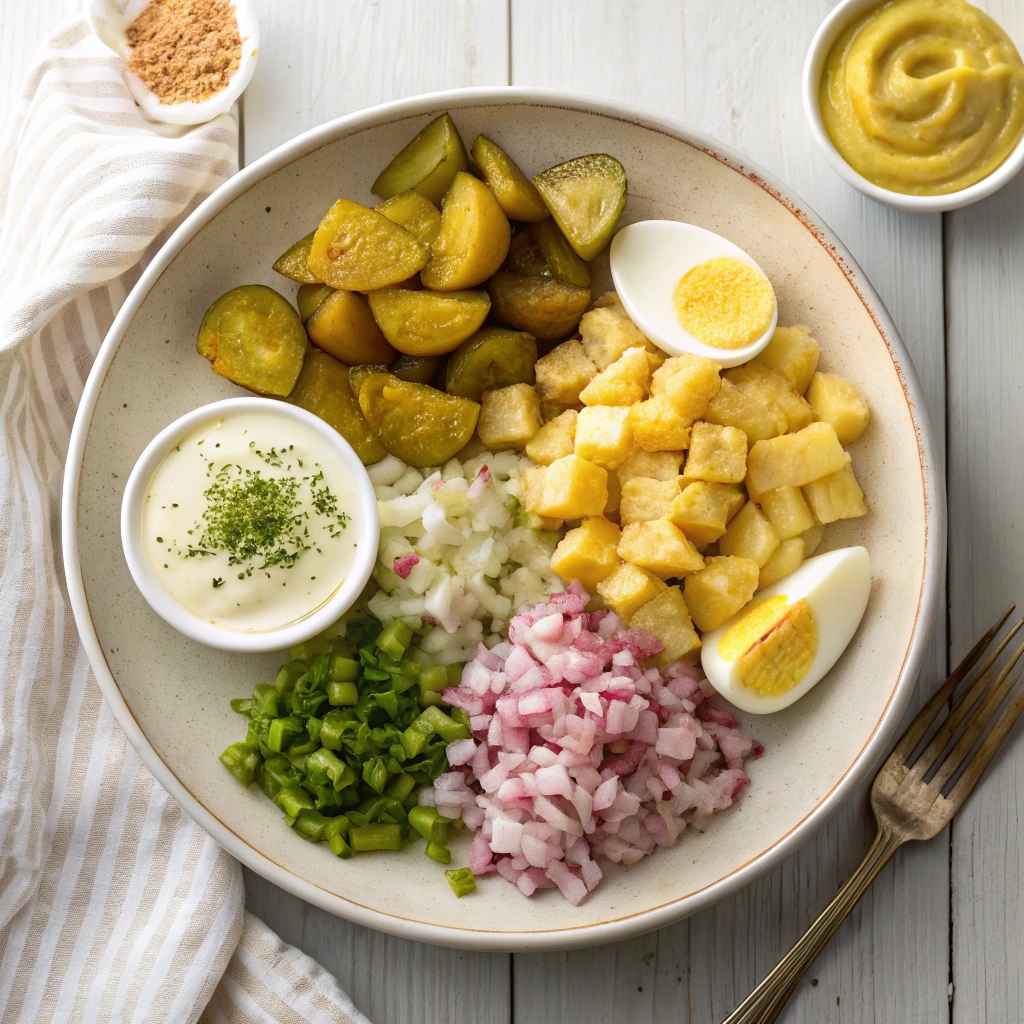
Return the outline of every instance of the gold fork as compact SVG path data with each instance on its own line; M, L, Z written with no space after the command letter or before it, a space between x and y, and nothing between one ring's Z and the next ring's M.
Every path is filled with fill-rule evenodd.
M1024 688L1011 702L970 759L946 796L942 792L961 766L1022 672L1011 673L1024 651L1024 643L1015 649L997 672L997 661L1024 621L1019 619L989 656L913 764L909 760L938 718L956 689L981 658L1013 610L1013 604L975 646L917 716L881 768L872 785L871 804L879 831L864 860L825 910L771 972L722 1024L766 1024L775 1021L805 972L900 845L910 840L928 840L940 832L964 803L1024 708ZM929 778L939 758L952 742L951 749Z

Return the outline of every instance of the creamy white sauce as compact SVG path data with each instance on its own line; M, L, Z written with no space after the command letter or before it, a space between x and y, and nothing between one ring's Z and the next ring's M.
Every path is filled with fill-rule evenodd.
M350 573L362 527L355 479L343 460L314 430L269 408L265 411L239 411L211 421L196 429L166 456L149 483L142 514L145 555L157 579L177 602L205 622L241 632L267 632L307 617L332 597Z

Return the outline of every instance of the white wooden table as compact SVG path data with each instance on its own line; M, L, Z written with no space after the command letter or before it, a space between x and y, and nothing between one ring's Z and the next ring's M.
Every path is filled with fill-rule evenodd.
M940 617L919 692L926 693L1009 601L1024 596L1024 474L1017 460L1024 424L1024 176L984 203L944 216L904 216L861 198L829 170L810 137L799 103L799 76L805 49L831 0L403 0L256 0L264 36L259 68L243 100L242 162L250 162L304 129L366 106L417 93L464 86L516 84L554 87L616 98L689 122L758 160L808 201L843 238L886 301L918 366L937 439L946 438L950 546L947 617ZM710 1024L723 1018L809 924L862 856L872 831L862 793L793 858L717 907L646 937L577 953L531 955L471 954L399 940L334 919L247 872L248 907L334 972L374 1024ZM1000 758L953 828L929 844L902 850L810 972L783 1017L788 1022L879 1024L1010 1022L1024 1018L1024 861L1016 831L1024 821L1024 734ZM0 94L5 115L37 43L62 19L77 10L80 0L0 0ZM1024 7L1019 0L985 0L980 4L999 19L1024 51Z

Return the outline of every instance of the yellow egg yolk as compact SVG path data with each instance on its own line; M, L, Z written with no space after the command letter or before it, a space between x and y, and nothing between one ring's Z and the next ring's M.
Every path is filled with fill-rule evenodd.
M719 642L719 653L725 660L737 662L739 676L744 685L767 697L784 693L796 686L811 668L818 649L818 635L816 621L806 600L801 599L791 604L787 595L778 595L761 603L726 631Z
M770 326L775 306L774 294L768 279L757 270L732 257L716 257L695 265L679 281L674 294L676 312L680 325L693 337L711 347L729 350L743 348L759 339Z

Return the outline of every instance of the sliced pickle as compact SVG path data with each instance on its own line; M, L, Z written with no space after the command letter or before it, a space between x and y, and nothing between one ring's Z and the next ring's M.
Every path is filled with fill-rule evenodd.
M271 265L275 271L297 282L304 284L318 284L320 280L310 269L308 263L311 247L315 232L311 232L294 243Z
M486 327L462 344L449 359L446 378L446 390L452 395L478 401L484 391L522 383L534 384L534 366L538 355L536 339L529 333L494 327Z
M532 180L548 208L577 255L589 262L607 245L622 213L626 197L627 179L622 163L607 154L594 154L576 158L542 172Z
M454 291L472 288L484 282L501 267L508 252L511 235L509 222L494 196L485 184L466 172L459 172L443 201L441 230L432 247L430 260L422 269L420 277L425 287L441 291Z
M374 181L371 192L386 200L408 190L414 190L438 206L457 173L466 169L468 165L466 150L456 127L449 114L444 113L429 123L400 151Z
M298 290L296 298L296 302L301 320L305 323L314 314L321 304L334 290L329 285L315 284L302 284Z
M555 277L554 273L545 258L531 227L518 232L513 236L505 266L508 271L532 277Z
M306 324L307 335L314 344L346 364L377 364L389 362L396 354L377 324L366 298L354 292L335 289L319 306Z
M490 297L483 291L440 292L425 290L413 291L393 288L371 292L368 296L370 309L385 337L398 351L411 356L438 356L452 351L481 327L490 309Z
M545 219L548 215L547 209L535 186L505 152L487 137L479 135L472 146L472 156L503 211L509 219L531 223Z
M493 314L501 322L525 331L542 340L553 340L564 337L575 330L590 301L591 293L589 288L583 288L554 278L532 277L506 272L499 272L493 276L489 284Z
M419 357L404 355L400 355L390 364L389 369L392 374L402 380L413 383L430 384L433 380L438 367L439 359L435 357Z
M580 287L589 288L591 282L590 265L577 254L552 218L548 218L534 225L532 229L538 248L554 277Z
M299 316L287 300L274 290L262 285L235 287L217 299L208 310L201 325L197 342L197 351L211 362L213 371L241 386L261 394L286 397L292 390L301 370L306 350L306 336Z
M363 387L371 383L377 378L383 378L388 376L390 372L386 364L369 364L351 366L348 373L348 377L351 390L357 402L361 402L361 395Z
M302 370L288 401L313 413L331 426L346 439L363 463L369 465L382 459L388 453L372 432L352 393L348 379L349 367L325 352L314 349L307 354Z
M411 277L424 267L430 250L403 228L376 211L344 198L333 205L318 227L311 246L309 266L318 279L335 288L365 292L399 283Z
M435 205L418 192L410 189L378 205L376 210L411 233L424 245L430 246L436 238L441 226L441 214Z

